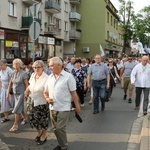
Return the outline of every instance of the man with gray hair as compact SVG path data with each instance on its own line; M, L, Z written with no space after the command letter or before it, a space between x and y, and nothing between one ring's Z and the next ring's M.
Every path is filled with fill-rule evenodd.
M72 98L76 107L75 110L78 115L80 113L80 109L78 101L78 97L76 91L76 83L74 77L69 73L63 70L63 63L61 59L58 57L54 57L49 60L49 65L51 72L51 73L48 78L44 91L44 95L46 99L49 104L50 110L50 116L53 130L56 137L59 145L52 150L67 150L68 144L67 140L66 127L68 123L71 106L71 105Z
M142 62L135 66L132 71L131 74L131 85L136 87L136 92L135 105L135 109L136 111L139 107L141 100L141 94L143 90L144 99L143 97L143 115L146 115L147 114L147 110L149 98L150 84L150 64L148 63L149 59L149 57L147 56L143 56L142 58Z

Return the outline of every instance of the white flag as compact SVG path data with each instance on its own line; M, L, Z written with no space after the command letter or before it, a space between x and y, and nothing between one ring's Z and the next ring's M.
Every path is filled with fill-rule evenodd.
M99 47L100 45L100 54L102 57L105 56L104 50L103 49L100 43Z

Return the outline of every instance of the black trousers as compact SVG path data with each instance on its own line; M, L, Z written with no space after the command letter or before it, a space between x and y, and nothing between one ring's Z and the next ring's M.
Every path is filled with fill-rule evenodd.
M77 88L76 91L79 98L81 104L84 104L84 88L80 89L82 88ZM75 105L73 101L72 102L72 107L75 108Z
M84 104L84 88L82 87L83 88L78 87L76 90L77 93L79 97L81 105L82 104Z
M146 88L136 87L136 94L135 103L136 107L139 107L141 99L141 94L143 90L144 97L143 104L143 111L147 111L147 109L149 98L149 93L150 89L148 88Z

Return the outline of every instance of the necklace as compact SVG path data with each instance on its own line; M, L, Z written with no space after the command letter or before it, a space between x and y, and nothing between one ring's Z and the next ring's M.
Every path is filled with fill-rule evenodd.
M144 73L146 69L146 65L145 67L143 66L142 65L142 70Z

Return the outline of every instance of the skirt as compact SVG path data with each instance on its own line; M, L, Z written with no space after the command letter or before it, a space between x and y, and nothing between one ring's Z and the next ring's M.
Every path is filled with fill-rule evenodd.
M31 111L30 112L29 116L30 124L31 128L36 128L38 130L46 130L48 129L49 121L50 115L49 117L50 112L49 109L49 105L47 104L43 104L45 105L40 105L33 107Z

